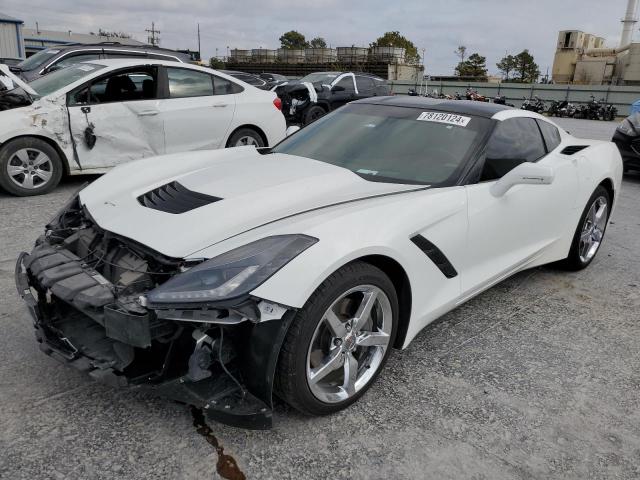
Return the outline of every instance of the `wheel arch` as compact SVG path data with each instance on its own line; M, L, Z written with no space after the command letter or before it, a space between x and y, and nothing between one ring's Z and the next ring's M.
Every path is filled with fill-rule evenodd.
M15 140L27 138L35 138L41 140L45 142L55 150L58 154L61 160L63 167L63 176L69 175L70 171L69 162L67 156L57 142L51 138L43 135L31 134L22 134L10 138L6 140L0 144L0 148L2 148L7 144Z
M269 145L268 139L264 131L259 127L255 125L251 124L242 124L244 125L237 126L234 130L230 132L225 143L225 148L229 147L229 142L235 133L242 129L249 129L253 130L260 135L266 147L270 146Z
M614 204L615 196L615 190L613 180L609 178L606 178L600 182L599 186L601 186L606 189L609 195L611 203L611 207L610 210L612 210Z
M359 262L364 262L376 267L383 271L391 281L395 287L399 305L399 320L397 328L397 332L393 347L399 349L403 347L407 332L410 320L412 304L412 294L410 280L405 270L399 262L389 256L377 254L373 254L354 259L348 263Z

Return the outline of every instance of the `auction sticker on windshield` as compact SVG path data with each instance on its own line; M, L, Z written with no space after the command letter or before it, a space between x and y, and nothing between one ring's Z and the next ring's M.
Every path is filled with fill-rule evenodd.
M436 112L422 112L416 120L422 121L426 121L466 127L472 117L468 117L450 113Z

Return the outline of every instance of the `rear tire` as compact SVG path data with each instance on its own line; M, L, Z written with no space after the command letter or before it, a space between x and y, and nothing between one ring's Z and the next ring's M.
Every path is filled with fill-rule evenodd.
M313 105L305 112L304 117L304 124L307 125L315 121L323 116L327 113L324 108L317 105Z
M608 192L601 184L595 190L586 205L575 232L568 256L561 264L566 270L577 271L585 268L592 262L600 248L605 235L611 209L611 200Z
M56 150L46 142L40 139L32 137L23 137L5 143L0 150L0 187L9 193L18 196L30 196L48 193L57 186L63 175L63 165L60 157Z
M321 284L297 313L287 333L279 357L275 381L275 391L278 396L294 408L308 415L326 415L343 409L355 402L366 392L385 365L395 340L399 311L397 295L393 284L381 270L365 262L354 262L336 271ZM362 310L369 313L358 316Z
M264 147L265 145L264 139L262 137L257 131L251 128L242 128L232 134L227 143L226 147L249 146L253 145L257 148Z

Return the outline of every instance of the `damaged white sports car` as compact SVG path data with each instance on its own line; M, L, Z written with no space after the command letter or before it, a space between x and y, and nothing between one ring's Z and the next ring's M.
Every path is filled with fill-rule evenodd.
M12 74L6 66L0 66L0 188L15 195L33 195L45 193L54 188L64 174L103 173L111 167L131 160L168 153L246 145L273 146L285 136L285 121L280 110L281 102L274 93L263 91L219 72L196 66L167 61L144 59L116 59L77 64L54 72L26 84Z
M218 421L255 428L271 426L272 393L307 414L328 414L348 406L365 392L383 367L392 347L404 348L426 324L517 271L560 260L570 269L585 268L596 256L621 187L622 163L614 144L574 138L538 114L479 102L429 100L415 97L379 97L351 103L289 137L271 149L242 148L171 155L122 165L84 189L53 219L31 253L23 253L17 261L16 283L33 317L37 338L44 352L113 385L141 386L202 408Z

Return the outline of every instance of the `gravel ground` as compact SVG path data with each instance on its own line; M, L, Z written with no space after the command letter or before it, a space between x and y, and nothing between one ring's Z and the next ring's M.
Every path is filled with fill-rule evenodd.
M492 479L640 478L640 260L637 253L640 248L640 177L628 177L603 246L595 262L585 271L571 274L542 267L516 275L428 326L405 351L394 353L379 380L360 402L339 414L322 418L306 418L282 405L276 406L274 430L257 432L212 424L213 433L250 479L352 478L361 479L413 478ZM187 408L163 399L102 386L45 356L37 349L29 319L13 287L14 259L22 249L28 249L49 217L84 180L68 180L51 195L26 199L0 196L0 427L0 478L13 479L153 479L196 479L217 478L215 450L194 429ZM615 124L565 120L559 122L578 135L609 139Z

